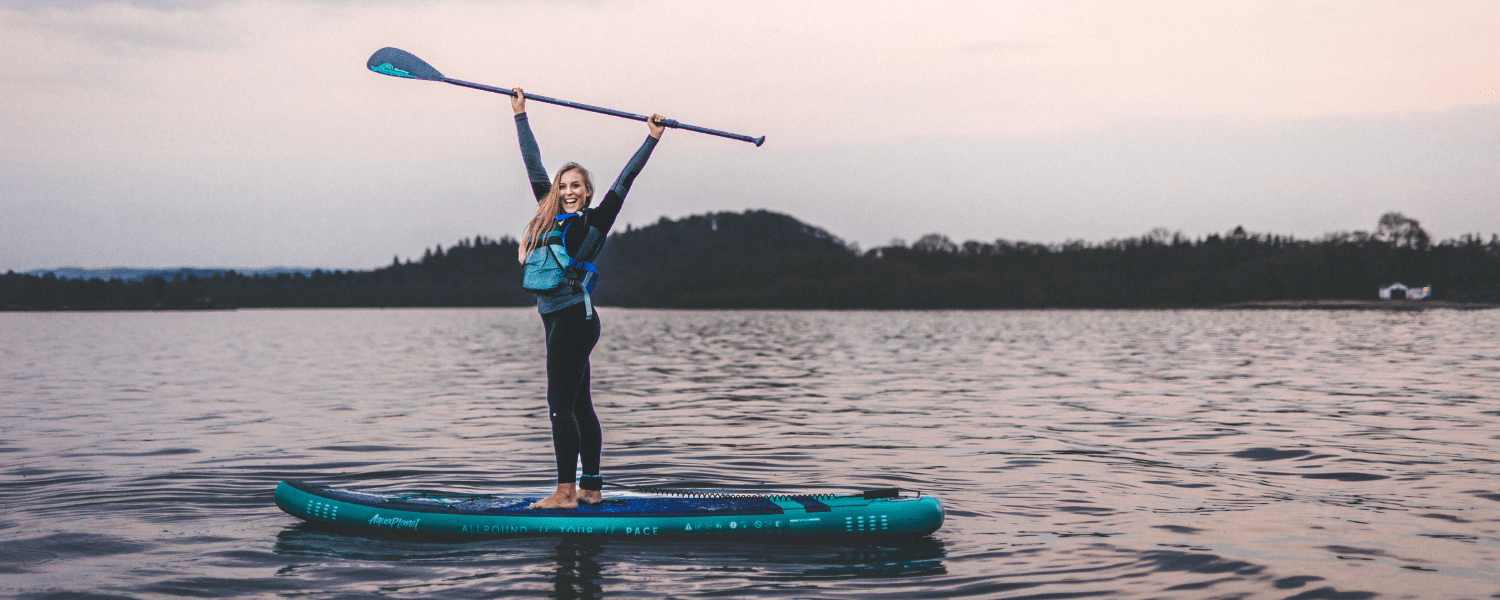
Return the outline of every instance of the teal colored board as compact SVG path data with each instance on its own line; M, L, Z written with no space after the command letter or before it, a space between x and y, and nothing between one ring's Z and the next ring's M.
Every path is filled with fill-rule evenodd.
M450 494L437 493L379 494L316 486L296 481L282 481L276 489L275 501L282 510L305 521L399 534L429 534L479 537L572 534L609 536L772 537L776 536L842 538L931 534L941 526L945 514L938 499L929 497L868 498L863 495L820 495L691 497L627 494L612 495L605 504L566 510L534 510L527 508L539 496Z

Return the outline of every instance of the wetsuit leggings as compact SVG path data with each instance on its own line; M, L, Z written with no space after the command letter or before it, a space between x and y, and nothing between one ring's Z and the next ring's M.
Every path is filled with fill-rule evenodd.
M599 421L591 403L589 357L599 338L600 326L597 310L592 317L586 316L584 304L578 303L554 312L542 314L546 334L548 387L547 391L559 483L576 483L576 467L581 457L583 475L596 476L600 473L600 460L602 445L602 432Z

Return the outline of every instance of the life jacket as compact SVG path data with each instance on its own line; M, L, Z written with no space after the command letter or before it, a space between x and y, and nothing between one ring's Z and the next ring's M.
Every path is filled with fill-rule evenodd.
M556 227L543 237L541 244L531 251L524 263L523 288L530 292L543 295L583 293L586 315L592 317L591 294L597 284L598 271L593 262L602 248L603 237L598 230L584 223L587 233L580 247L577 258L569 256L565 243L568 230L572 224L583 219L570 219L578 215L572 213L565 213L556 217L561 228Z

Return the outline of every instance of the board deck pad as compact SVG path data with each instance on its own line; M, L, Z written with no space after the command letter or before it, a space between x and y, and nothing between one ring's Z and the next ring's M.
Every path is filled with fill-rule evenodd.
M276 504L287 513L310 522L400 533L475 536L546 534L738 536L823 535L849 536L930 534L941 526L944 511L934 497L884 497L880 494L750 495L691 497L627 493L608 496L602 505L581 505L576 509L536 510L528 507L541 496L520 494L462 494L439 492L372 493L312 485L298 481L283 481L276 489Z

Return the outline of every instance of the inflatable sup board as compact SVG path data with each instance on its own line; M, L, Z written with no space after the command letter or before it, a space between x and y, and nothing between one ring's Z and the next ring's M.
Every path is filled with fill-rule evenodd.
M534 510L527 507L541 496L494 494L479 495L430 492L379 494L316 486L298 481L282 481L275 491L275 501L282 510L305 521L398 534L429 534L484 537L571 534L607 536L770 537L780 536L838 538L931 534L941 526L945 515L937 498L904 496L894 487L848 495L792 495L618 494L606 498L605 504L565 510Z

